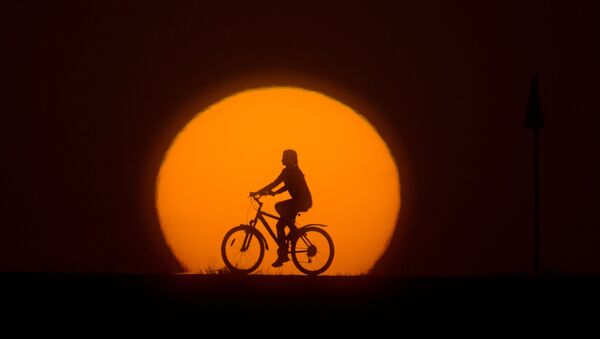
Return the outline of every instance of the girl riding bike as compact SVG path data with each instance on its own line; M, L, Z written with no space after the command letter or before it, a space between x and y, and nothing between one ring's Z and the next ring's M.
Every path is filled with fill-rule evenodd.
M304 212L312 207L312 197L304 176L298 165L297 153L291 149L283 151L282 163L285 167L277 178L271 183L256 192L251 192L250 195L275 195L288 191L292 199L281 201L275 204L275 208L280 217L276 225L278 246L278 258L271 266L280 267L285 262L290 260L287 253L288 247L285 241L285 228L290 226L290 232L294 232L294 219L299 212ZM275 191L272 190L283 182L284 186Z

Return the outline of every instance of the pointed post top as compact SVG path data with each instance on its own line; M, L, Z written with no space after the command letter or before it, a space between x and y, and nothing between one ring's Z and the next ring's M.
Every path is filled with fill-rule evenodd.
M544 119L541 111L541 107L538 90L538 79L537 75L532 76L530 91L525 120L525 129L538 129L544 127Z

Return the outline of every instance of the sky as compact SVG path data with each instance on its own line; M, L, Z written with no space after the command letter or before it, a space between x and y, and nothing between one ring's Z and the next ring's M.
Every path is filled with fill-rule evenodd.
M321 91L353 107L368 107L363 112L387 143L401 171L402 206L397 231L387 251L371 271L376 274L433 275L509 274L532 271L533 166L532 133L523 127L531 76L539 75L540 97L546 125L540 133L542 256L542 270L574 274L599 274L600 219L597 212L600 167L596 129L600 122L597 96L600 73L600 29L598 5L591 1L457 1L305 2L289 5L282 2L156 3L20 1L6 4L0 16L3 53L2 66L3 207L5 218L0 229L0 271L126 272L131 273L177 272L181 269L163 239L154 208L155 180L163 157L176 133L195 115L188 107L210 104L236 91L264 85L295 85Z

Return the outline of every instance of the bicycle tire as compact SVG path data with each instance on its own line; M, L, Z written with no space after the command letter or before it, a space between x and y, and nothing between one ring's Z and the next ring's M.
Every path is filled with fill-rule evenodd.
M245 225L240 225L229 230L225 235L222 241L221 248L221 252L222 258L226 266L232 273L245 274L251 273L259 267L264 257L265 251L264 237L259 231L252 227ZM248 240L253 252L258 250L258 254L252 254L248 251L241 250L248 234L251 237ZM245 251L253 256L245 255ZM250 257L247 261L243 259Z
M292 242L291 252L293 261L296 267L303 273L309 275L318 275L326 271L333 261L335 251L333 241L329 234L323 228L310 226L301 228L298 230ZM324 261L322 258L323 254L326 258ZM317 254L322 257L317 258ZM316 259L318 262L313 264ZM315 242L319 242L318 246Z

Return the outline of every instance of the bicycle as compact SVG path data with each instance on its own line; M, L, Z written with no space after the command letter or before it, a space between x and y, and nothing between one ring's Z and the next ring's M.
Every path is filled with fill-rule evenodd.
M264 217L277 220L281 218L266 212L262 211L263 203L259 200L263 197L257 194L249 196L258 204L255 217L246 224L242 224L231 229L225 234L221 246L221 253L224 263L232 273L248 274L256 270L264 259L265 249L269 249L266 239L257 228L258 220L262 223L277 245L277 237ZM317 275L326 271L332 263L334 255L334 244L329 234L323 228L327 226L323 224L308 224L298 228L293 220L291 230L286 236L286 244L295 266L303 273L309 275Z

